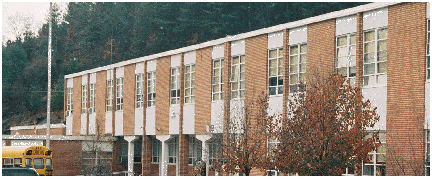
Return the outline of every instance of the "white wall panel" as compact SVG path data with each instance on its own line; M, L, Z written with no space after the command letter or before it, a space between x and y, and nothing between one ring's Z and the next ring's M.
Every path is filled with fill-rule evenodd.
M169 134L179 134L179 125L180 105L171 105L169 109ZM172 111L174 111L175 118L174 119L170 116L172 116Z
M151 107L146 109L146 127L145 125L146 129L145 129L146 131L146 135L155 135L155 109L157 108L153 107Z
M150 60L152 61L147 61L147 70L146 68L147 72L149 72L156 71L157 61L158 60Z
M96 83L96 73L91 73L90 76L90 83Z
M82 75L82 85L87 84L88 84L88 75L86 74L87 75Z
M114 128L115 136L123 136L123 111L115 111L115 124Z
M66 119L66 135L72 135L72 128L73 124L72 126L73 120L73 116L71 115L72 116L67 116Z
M119 78L124 77L124 67L118 67L120 68L116 68L116 78Z
M232 132L241 132L242 130L243 121L244 117L244 100L231 100L230 103L230 120L231 124L233 124L237 130Z
M197 63L196 62L196 51L192 51L184 53L184 65L193 64Z
M105 114L105 134L112 133L112 111L107 111Z
M338 18L336 20L336 36L345 34L354 33L356 32L357 26L357 15L351 15L353 16L349 16Z
M87 131L87 114L85 113L86 114L81 114L81 123L80 134L82 135L86 135Z
M96 113L91 113L93 114L89 114L89 134L96 134Z
M430 4L428 1L427 6L427 18L430 19Z
M136 74L144 73L144 62L138 62L140 63L136 63L135 75Z
M367 130L386 130L386 121L387 91L387 87L383 86L385 87L369 88L364 88L362 89L362 93L364 97L364 101L365 100L369 99L370 102L373 107L377 107L377 113L380 117L380 120L376 123L375 124L373 128L367 128Z
M430 129L430 106L431 108L430 103L430 82L427 82L425 85L425 124L424 128L426 129Z
M113 70L114 69L108 69L107 72L107 80L113 79L113 73L114 75Z
M181 54L179 54L171 56L171 67L176 67L180 66L181 62Z
M365 30L375 28L388 26L388 8L380 8L382 9L371 10L373 11L368 11L363 13L363 30Z
M134 131L135 135L143 135L143 108L135 108L135 113L134 117L135 115L134 121L135 123L134 127Z
M193 134L195 133L194 128L195 130L195 104L185 104L183 108L183 133L186 134Z
M73 88L73 78L69 78L68 80L67 78L67 88Z
M304 26L295 28L289 30L289 45L297 44L307 42L307 26Z
M268 116L275 115L273 114L279 115L277 114L281 115L283 111L283 96L270 96L268 101L269 105Z
M213 46L212 51L212 59L214 59L223 58L224 56L224 44L220 44L220 45Z
M31 146L36 145L43 146L43 140L11 140L11 146Z
M239 55L244 54L245 54L245 40L243 39L241 40L231 42L231 56Z
M280 32L269 33L268 36L268 49L271 49L281 47L283 46L283 31L278 31Z
M214 131L212 132L217 133L222 133L223 131L223 127L224 109L224 102L223 100L219 100L211 103L211 125L213 125Z

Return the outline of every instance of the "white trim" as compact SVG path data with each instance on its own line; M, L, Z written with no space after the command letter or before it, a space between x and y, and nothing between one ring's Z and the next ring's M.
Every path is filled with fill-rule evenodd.
M144 73L144 62L138 62L140 63L136 63L135 75L136 74Z
M190 51L185 53L184 54L184 65L186 65L195 64L196 62L196 51Z
M233 41L247 38L263 34L266 34L283 30L288 29L294 28L318 22L337 18L351 15L355 14L359 12L363 12L381 8L401 3L402 2L375 2L355 7L320 15L293 22L278 25L249 32L227 37L205 42L200 44L185 47L156 54L151 55L128 60L105 66L83 71L76 73L65 75L65 79L74 77L89 73L92 73L122 66L133 63L145 61L152 60L162 57L169 56L185 52L199 49L211 46L222 44L229 41Z
M212 47L212 59L214 59L223 58L224 56L224 44L218 44L220 45L216 45Z
M87 140L94 141L96 137L100 137L98 136L74 136L56 135L51 135L49 140ZM37 140L45 140L47 139L47 135L2 135L2 140L11 139L19 139L26 140L30 139ZM100 138L102 141L116 141L118 140L117 137L105 136L104 136Z
M34 124L33 126L20 126L10 127L10 130L22 130L33 129L35 128ZM50 128L66 128L66 125L62 124L52 124L51 123ZM48 124L45 124L41 125L36 125L36 129L45 129L47 125Z
M172 68L177 67L179 67L181 63L181 54L178 54L171 56L171 66Z

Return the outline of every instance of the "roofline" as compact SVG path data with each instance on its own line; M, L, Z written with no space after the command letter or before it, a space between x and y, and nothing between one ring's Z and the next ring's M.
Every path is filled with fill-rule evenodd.
M177 54L204 48L221 44L232 41L240 40L259 35L272 33L284 30L285 29L290 29L314 23L337 18L348 16L362 12L378 9L401 3L402 2L375 2L346 9L338 11L328 13L304 19L274 26L257 30L226 37L206 42L177 49L137 58L124 61L109 65L96 68L75 73L71 74L65 75L65 79L105 70L123 66L135 63L140 62L157 59L161 57L169 56Z
M47 128L47 124L42 124L44 125L39 125L33 126L35 125L23 126L18 126L10 127L10 130L22 130L35 129L36 126L36 129L45 129ZM66 125L62 124L52 124L51 123L50 128L66 128Z
M64 141L69 140L90 141L96 141L94 140L103 141L117 141L118 139L117 137L109 136L103 136L98 139L98 136L75 136L57 135L51 135L50 138L50 140L60 140ZM11 140L45 140L47 139L47 135L2 135L2 140L10 139Z

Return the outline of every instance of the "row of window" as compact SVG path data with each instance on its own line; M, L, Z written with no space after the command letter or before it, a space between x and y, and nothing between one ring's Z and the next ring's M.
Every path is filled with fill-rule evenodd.
M3 158L2 165L3 168L22 167L28 168L43 169L46 167L48 169L52 169L52 159L50 158L46 158L44 163L44 158L33 158L35 159L29 158L25 158L25 163L22 162L22 158Z
M381 28L371 29L364 32L363 49L363 86L385 85L387 82L387 46L388 30L386 26ZM352 33L336 37L336 54L335 65L336 73L340 74L345 77L351 85L356 85L356 34ZM303 90L300 85L306 83L307 48L307 44L303 43L289 46L289 92L291 93ZM268 91L269 95L279 95L283 94L283 48L268 49ZM245 93L245 64L246 60L245 55L237 55L232 57L231 62L230 90L231 94L231 99L244 99ZM212 101L223 100L224 83L223 79L224 73L224 58L213 59L212 80ZM195 103L195 64L189 64L184 66L184 104ZM171 68L170 104L180 104L180 67ZM155 106L156 90L156 71L147 72L147 107ZM135 107L141 109L144 105L144 74L136 74L136 80ZM116 110L123 110L123 77L116 79ZM107 87L106 110L113 111L113 80L107 80ZM427 23L426 70L426 78L430 79L430 51L429 47L430 23L429 19ZM95 85L93 82L90 86L90 100L89 113L95 112ZM72 88L67 88L67 116L71 113L73 108L72 93ZM87 85L82 85L82 113L87 112Z

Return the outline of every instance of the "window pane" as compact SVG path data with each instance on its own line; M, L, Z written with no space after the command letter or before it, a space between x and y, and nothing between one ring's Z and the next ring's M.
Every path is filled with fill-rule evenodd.
M297 66L299 65L290 65L290 73L297 73Z
M301 45L300 46L300 53L306 53L307 49L307 45L305 44Z
M383 29L378 30L378 39L386 39L387 37L387 28Z
M273 77L269 79L269 86L277 86L277 77Z
M270 95L276 95L276 87L273 87L269 88L269 91Z
M291 56L290 59L290 64L292 65L293 64L297 64L298 62L298 56Z
M371 41L375 39L375 31L368 31L370 32L365 32L365 43L367 41Z
M52 159L48 158L46 160L46 168L48 169L52 169Z
M283 77L279 77L278 81L278 85L283 85Z
M355 45L356 43L356 35L354 34L355 35L351 35L350 38L350 45Z
M382 62L384 63L380 63L376 64L378 65L378 73L386 73L387 71L387 62Z
M298 54L298 46L291 46L290 49L290 55Z
M372 175L373 177L374 173L373 175L374 168L373 170L373 165L364 165L363 168L363 175Z
M304 64L300 64L300 72L306 72L306 66L308 65Z
M35 169L43 169L44 167L44 163L42 158L38 158L34 159L34 165Z
M373 73L375 73L375 64L368 64L364 65L364 71L365 75L375 74Z
M290 75L290 84L297 84L298 82L298 74L293 74L295 75Z
M245 89L245 81L241 81L239 82L240 84L240 88L238 89Z
M275 59L271 60L269 60L269 68L273 68L277 66L277 60Z
M270 76L276 76L277 75L277 71L276 68L271 68L269 69L270 71Z
M348 56L348 47L340 47L342 48L338 48L337 51L337 57L341 57Z
M342 75L342 76L346 77L347 74L346 69L348 68L344 67L342 68L337 68L337 73Z
M245 63L245 56L243 55L241 56L240 57L240 63Z
M347 36L342 36L344 37L338 37L337 40L337 46L342 46L347 45Z
M269 53L269 58L273 58L277 57L277 49L273 50L270 50Z
M376 51L375 50L375 42L368 42L370 43L365 43L365 53L368 53Z
M356 54L356 46L350 46L349 49L349 55L355 56Z
M238 64L239 62L239 57L237 56L235 57L233 57L232 65L233 64Z
M283 94L283 87L278 87L278 94Z
M355 77L356 75L356 67L355 66L353 67L349 67L349 77Z
M364 57L364 63L370 63L374 62L374 57L375 53L368 53L370 54L365 54Z
M306 63L307 57L307 55L305 54L301 55L300 56L300 63Z
M378 51L386 51L387 49L387 40L381 40L383 41L378 41Z

